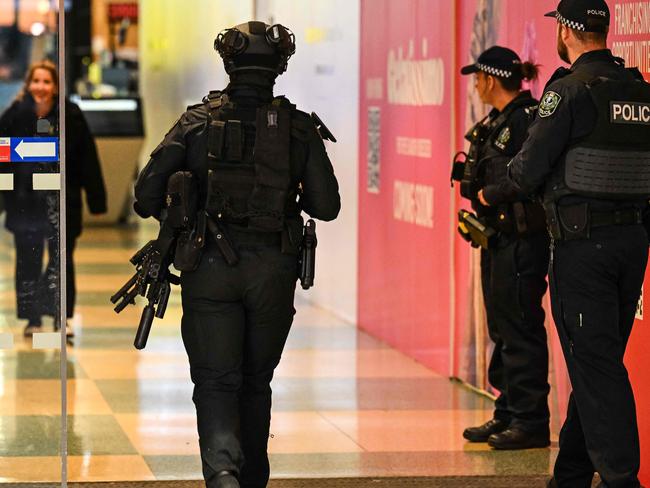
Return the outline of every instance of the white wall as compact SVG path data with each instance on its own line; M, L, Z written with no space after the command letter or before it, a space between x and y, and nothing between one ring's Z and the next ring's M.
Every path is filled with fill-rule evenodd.
M279 79L276 94L284 94L306 112L316 111L339 140L338 144L326 143L340 183L343 207L340 217L333 223L320 223L316 286L303 296L349 321L356 322L357 282L357 166L359 59L359 0L261 0L255 1L211 0L192 0L192 9L179 0L141 0L141 91L144 97L147 135L143 162L188 104L198 103L209 90L223 88L227 82L220 59L212 47L214 38L221 29L252 19L254 10L259 20L282 23L293 30L297 39L297 54L290 60L288 72Z
M210 90L224 88L227 82L220 57L213 49L214 38L223 29L249 20L253 10L253 0L194 0L190 2L175 0L140 0L140 59L141 93L144 98L146 138L142 159L145 164L150 153L188 105L198 103Z
M276 93L285 95L303 111L317 113L338 139L338 144L325 143L341 187L342 210L338 219L331 223L319 223L319 238L316 286L304 296L351 322L356 322L357 308L358 137L360 0L257 0L256 11L257 19L269 23L282 23L296 34L297 52L290 60L288 71L278 81Z

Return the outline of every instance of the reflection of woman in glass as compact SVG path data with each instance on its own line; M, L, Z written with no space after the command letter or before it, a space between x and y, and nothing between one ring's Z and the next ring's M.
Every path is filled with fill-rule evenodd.
M25 330L26 337L40 330L42 315L55 316L55 328L59 328L58 315L58 228L58 192L38 190L33 189L33 173L55 172L56 168L52 164L40 163L18 163L11 166L11 171L14 175L14 190L3 192L6 210L6 228L14 234L16 249L16 289L18 318L28 320ZM87 203L92 214L106 212L106 195L95 144L82 113L76 105L66 102L66 157L67 277L67 315L72 318L75 300L74 270L72 256L76 241L81 232L82 199L80 190L85 189ZM0 135L7 137L32 137L37 135L58 136L58 75L55 65L47 60L32 65L27 73L24 88L13 103L0 118ZM43 255L46 242L49 256L47 267L43 271ZM67 329L68 335L72 335L71 329Z

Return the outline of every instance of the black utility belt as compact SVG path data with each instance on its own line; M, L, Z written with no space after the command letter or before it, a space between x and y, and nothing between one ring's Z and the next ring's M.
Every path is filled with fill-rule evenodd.
M643 215L641 209L626 209L622 210L618 210L609 212L591 212L591 228L622 225L637 225L643 223Z
M627 208L608 211L592 211L588 203L573 205L559 206L554 202L544 204L547 217L549 233L554 240L566 240L589 239L591 235L591 229L614 226L639 225L643 223L643 212L637 208Z
M262 245L267 246L280 245L282 241L282 232L266 232L251 230L233 225L226 224L222 225L223 233L227 235L230 240L235 246L240 245ZM209 235L208 240L214 243L217 239L213 235Z

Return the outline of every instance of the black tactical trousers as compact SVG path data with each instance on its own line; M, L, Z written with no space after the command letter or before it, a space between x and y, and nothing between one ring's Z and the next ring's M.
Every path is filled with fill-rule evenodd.
M636 488L640 487L637 475L640 463L639 444L634 396L623 361L626 347L632 328L648 257L648 238L643 226L615 226L593 229L591 239L555 243L550 276L553 314L565 357L573 390L569 404L567 419L560 434L560 450L554 474L560 488L590 488L594 472L598 472L606 488Z
M204 477L208 488L215 487L215 474L224 469L237 472L242 488L265 488L269 478L269 463L267 452L270 425L271 393L270 383L281 356L295 313L293 304L297 274L297 256L281 254L279 246L249 246L239 247L240 262L234 267L228 266L216 248L208 246L197 271L182 274L182 336L189 359L194 390L193 399L195 404Z
M43 232L14 232L16 256L15 284L17 304L17 318L38 322L43 315L54 316L58 314L59 306L59 241L57 236ZM66 262L66 292L67 314L68 318L73 317L76 294L73 255L77 239L68 235ZM48 250L48 261L44 270L43 263L45 244Z
M546 278L549 256L549 240L545 233L515 239L500 235L497 247L481 253L482 285L488 325L489 336L495 345L488 372L489 383L501 393L495 403L495 418L534 433L547 433L549 426L548 385L548 354L546 330L544 324L545 314L541 303L547 288Z

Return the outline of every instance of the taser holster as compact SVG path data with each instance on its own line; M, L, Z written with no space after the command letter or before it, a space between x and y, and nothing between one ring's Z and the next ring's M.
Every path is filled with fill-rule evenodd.
M481 247L486 250L494 247L498 236L495 230L485 225L472 213L466 210L461 209L458 214L458 230L461 236L475 248Z
M301 251L299 260L300 270L300 282L303 289L307 290L313 286L315 278L315 263L317 242L316 229L316 224L314 220L309 219L304 226L304 232L301 247Z

